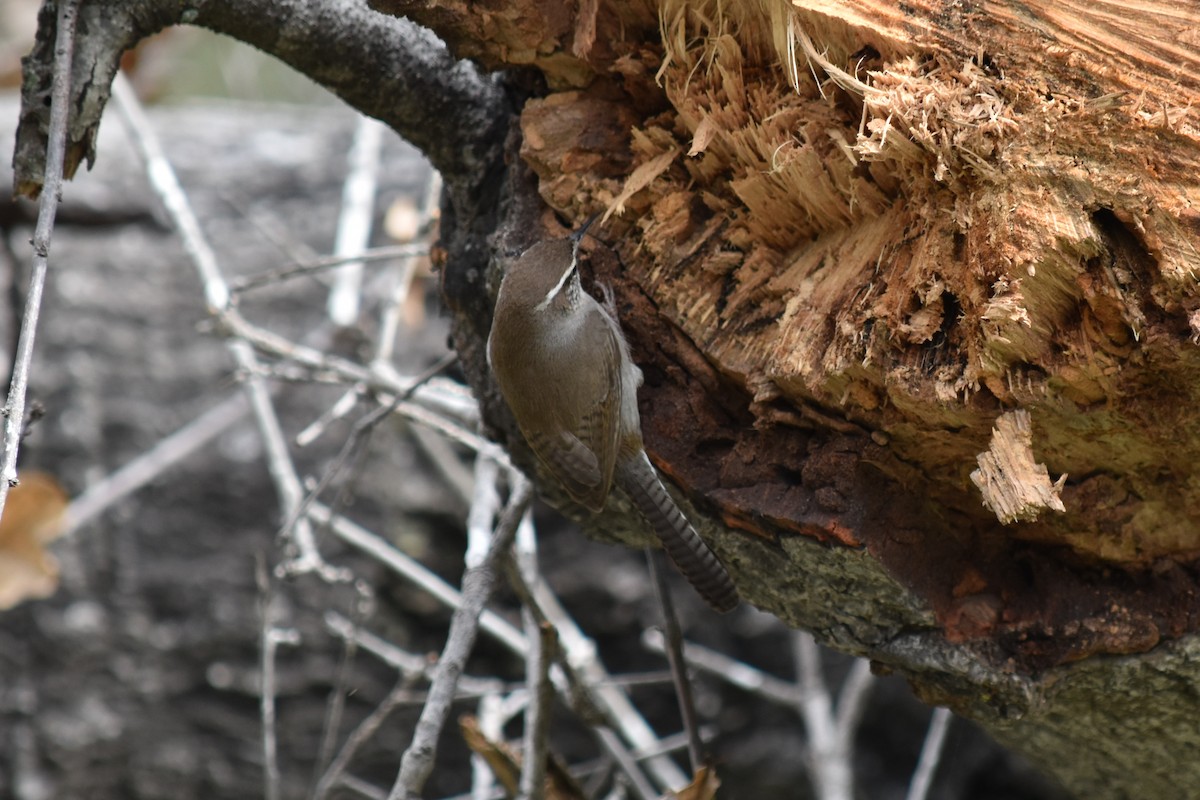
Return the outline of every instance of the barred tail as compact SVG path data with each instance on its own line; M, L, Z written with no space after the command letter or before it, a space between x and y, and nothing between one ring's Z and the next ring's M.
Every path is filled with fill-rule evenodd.
M657 534L671 560L704 600L716 611L726 613L739 604L738 592L726 570L713 552L699 536L672 500L643 451L639 456L617 464L616 479Z

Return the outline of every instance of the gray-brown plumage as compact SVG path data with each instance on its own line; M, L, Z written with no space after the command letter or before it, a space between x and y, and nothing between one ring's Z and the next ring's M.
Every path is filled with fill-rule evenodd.
M676 507L644 453L636 395L643 375L633 362L616 320L581 288L576 261L579 233L575 237L541 242L526 250L505 276L498 296L488 348L488 359L500 389L530 447L577 502L596 512L603 508L614 482L622 488L658 535L673 562L713 609L724 612L738 605L737 591L723 566Z

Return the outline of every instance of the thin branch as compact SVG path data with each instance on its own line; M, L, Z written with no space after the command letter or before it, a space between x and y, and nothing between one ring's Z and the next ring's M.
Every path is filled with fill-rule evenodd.
M346 642L351 642L400 672L407 678L432 678L434 669L426 655L408 652L360 627L336 612L327 612L325 618L327 628ZM459 678L460 698L485 696L511 690L513 685L495 678L464 675Z
M932 783L934 773L940 761L942 750L952 717L951 712L945 708L936 708L933 712L918 762L910 783L905 800L925 800Z
M856 659L844 680L838 695L836 710L835 728L839 741L839 749L846 753L847 760L852 759L854 739L870 692L877 680L871 670L870 662L865 659Z
M792 684L720 653L694 644L684 644L683 655L688 664L713 676L779 704L796 710L803 718L810 743L810 771L818 797L822 800L851 797L853 793L853 774L852 765L854 736L861 717L866 697L875 680L867 661L858 659L852 667L841 688L836 709L821 670L819 647L809 634L798 632L794 635L795 654L799 675L798 684ZM664 636L656 632L648 631L643 634L644 645L658 652L665 652Z
M823 676L819 648L814 638L806 632L798 631L793 634L800 692L798 710L804 722L809 741L809 769L818 800L853 800L852 737L840 735L834 714L832 697Z
M344 254L317 257L247 275L236 277L230 281L231 293L235 296L264 286L277 284L293 278L313 275L334 269L350 262L367 263L392 261L398 258L406 259L428 255L430 247L426 244L405 244L376 247Z
M467 544L464 560L468 569L483 563L491 549L494 527L493 522L502 505L498 484L500 473L500 466L494 460L481 455L475 459L474 476L474 489L466 522Z
M340 256L364 249L369 243L374 213L377 174L384 127L380 122L360 115L349 157L349 166L343 186L342 203L335 240L334 254ZM348 327L358 322L361 299L363 263L358 261L347 261L335 271L333 284L328 299L327 309L330 321L339 326Z
M24 308L9 390L3 412L5 417L3 453L0 459L0 512L3 511L9 488L18 482L16 466L18 452L23 431L29 372L47 271L52 232L61 196L70 108L72 64L74 56L78 0L61 0L58 11L54 53L54 67L50 109L50 122L42 191L33 239L33 268Z
M446 645L439 661L429 698L422 710L411 744L402 757L399 773L389 796L390 800L407 800L418 797L433 767L438 736L443 728L462 668L473 647L483 608L494 587L499 561L511 545L519 523L532 497L533 489L528 480L518 474L515 478L510 499L497 524L492 545L485 560L478 566L467 570L463 579L462 604L453 615Z
M260 351L319 371L340 375L349 383L362 382L378 394L380 402L390 404L393 394L408 390L410 382L390 369L376 368L369 369L358 364L288 340L284 337L248 323L232 308L221 315L221 322L236 340L244 340ZM439 432L471 449L487 454L510 469L512 464L504 450L454 419L470 418L471 425L478 420L478 405L462 386L446 382L416 393L414 400L398 403L393 410L407 419ZM261 366L245 370L253 374L261 374Z
M547 759L547 742L553 687L550 678L551 665L558 659L557 632L528 596L528 587L541 581L538 564L536 531L531 513L527 512L519 525L514 550L515 556L509 563L524 580L514 582L521 586L523 596L522 620L532 649L526 661L526 678L530 699L525 711L525 723L523 739L523 761L519 786L518 800L544 800Z
M320 414L318 418L300 431L294 438L296 445L303 448L308 446L321 437L334 422L342 419L352 411L365 393L366 387L361 384L355 384L332 404Z
M386 800L387 796L386 791L352 775L347 774L343 774L339 782L339 786L353 791L369 800Z
M354 453L365 447L375 427L426 382L454 363L458 356L452 352L445 355L414 380L406 390L392 399L388 405L382 405L365 414L356 421L330 466L326 469L317 485L307 493L281 527L281 533L290 533L303 519L309 507L331 484Z
M276 628L272 621L271 584L264 564L260 559L256 565L256 582L258 587L261 622L260 651L261 686L260 691L260 714L262 726L262 741L264 760L264 793L266 800L280 800L280 777L277 755L276 710L275 702L276 694L275 670L277 649L280 644L298 645L300 641L298 632L292 629Z
M423 425L411 425L408 430L412 437L412 441L429 461L434 469L454 496L469 507L471 496L474 490L474 482L471 469L463 463L462 457L450 438ZM490 454L480 454L479 458L496 463Z
M556 648L556 638L554 628L548 623L537 621L530 609L523 609L523 617L526 622L527 636L534 646L526 663L526 679L530 697L525 713L525 724L523 740L523 759L518 796L519 800L544 800L545 788L547 760L547 741L553 690L549 677L550 666L553 661Z
M688 665L744 690L757 694L773 702L791 708L795 708L800 701L800 694L795 685L721 653L699 645L689 643L684 645L684 655ZM665 643L661 632L648 630L643 633L643 644L654 652L665 653Z
M508 720L503 709L503 703L499 693L490 693L480 698L478 705L477 719L480 733L490 741L502 740L504 723ZM498 789L496 776L488 762L481 754L472 748L471 756L472 786L469 800L487 800ZM505 794L501 788L501 796Z
M288 229L286 224L274 213L261 207L249 206L236 196L218 189L218 196L233 209L237 216L243 219L268 242L273 245L293 264L305 264L315 260L320 256L308 243L300 240ZM230 279L231 295L236 296L241 277L236 276Z
M687 736L691 772L695 775L705 762L691 686L683 653L683 637L664 573L658 564L655 552L647 548L645 553L664 621L664 638L667 659L672 675L683 726Z
M615 732L608 728L598 728L596 734L608 753L612 756L618 767L630 783L630 787L641 800L657 800L659 794L644 776L636 760L623 745Z

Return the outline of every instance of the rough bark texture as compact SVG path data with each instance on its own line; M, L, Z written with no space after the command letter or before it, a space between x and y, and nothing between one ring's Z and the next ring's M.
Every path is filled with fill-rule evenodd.
M529 169L546 204L572 221L621 202L590 255L594 275L614 286L625 327L647 378L641 405L650 455L686 494L749 600L837 646L904 672L926 696L974 718L1040 762L1081 796L1174 796L1200 784L1195 695L1200 486L1190 476L1200 448L1197 258L1200 223L1197 10L1194 4L1001 2L981 6L804 0L735 3L632 0L566 6L553 0L461 4L377 0L380 6L432 27L458 53L491 68L519 67L520 136L508 137L508 172L493 159L482 194L451 166L446 287L467 372L503 426L481 355L488 307L484 208L503 199L506 219L492 245L503 255L536 235ZM1002 412L1029 413L1032 456L1062 488L1036 518L1001 525L970 478ZM378 115L387 99L355 91L347 71L331 71L310 53L251 37L359 104ZM323 17L308 34L317 43L335 23Z

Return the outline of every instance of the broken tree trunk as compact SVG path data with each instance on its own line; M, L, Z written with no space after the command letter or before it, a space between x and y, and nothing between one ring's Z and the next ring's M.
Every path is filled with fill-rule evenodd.
M716 526L715 539L748 599L838 646L906 672L927 698L984 722L998 737L1031 756L1082 796L1172 796L1198 784L1196 702L1200 488L1191 473L1200 453L1200 414L1196 409L1200 324L1200 140L1200 8L1194 4L996 3L975 7L879 2L584 2L573 8L531 0L482 11L397 1L386 5L434 27L457 52L497 69L527 63L542 73L548 89L523 105L521 157L536 173L544 202L572 222L609 210L591 257L596 279L615 285L625 327L649 379L641 400L649 447L658 464Z
M1199 454L1200 218L1200 5L1150 0L1133 9L1111 2L886 3L881 0L693 0L519 0L470 4L375 0L376 6L433 28L457 55L507 74L506 101L488 101L492 115L510 113L507 162L496 161L498 148L459 159L472 126L407 122L348 65L312 56L294 38L322 42L333 22L284 26L246 22L234 3L196 3L188 19L268 48L417 141L429 139L448 182L444 291L456 315L456 343L488 413L519 454L522 446L490 384L482 354L497 274L481 269L489 248L506 257L538 236L563 233L541 202L571 224L608 209L587 258L594 279L613 286L624 327L647 378L640 403L650 455L681 492L750 601L834 645L905 673L924 697L977 720L1085 797L1170 797L1200 786L1198 739L1200 485L1191 474ZM354 59L345 24L336 28L340 58ZM490 243L483 240L495 202L503 219ZM157 26L177 21L178 7L162 1ZM309 7L307 0L270 0L263 7Z

